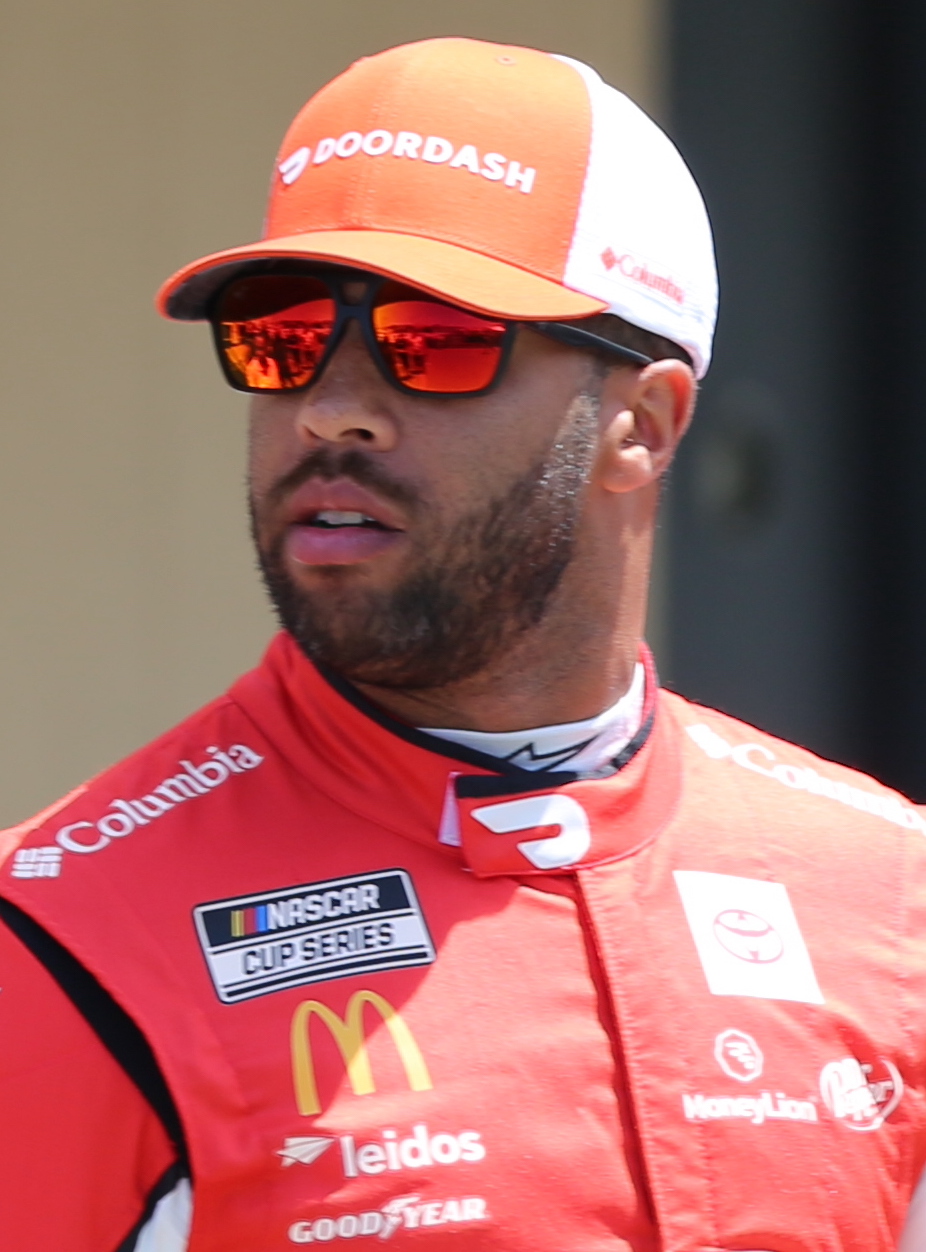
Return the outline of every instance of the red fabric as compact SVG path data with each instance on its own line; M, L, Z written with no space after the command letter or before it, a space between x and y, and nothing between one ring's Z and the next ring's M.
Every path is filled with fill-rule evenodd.
M619 774L552 787L535 775L506 779L375 721L329 686L282 636L262 664L219 701L94 782L39 825L18 831L24 850L62 856L60 877L32 874L33 861L8 859L0 890L35 917L95 973L149 1037L180 1108L192 1155L196 1202L190 1252L278 1252L304 1242L381 1241L511 1252L767 1249L771 1252L863 1252L892 1247L926 1154L922 1013L926 984L926 843L914 812L876 783L674 697L660 697L652 739ZM262 893L282 892L334 910L331 935L346 934L358 896L311 894L311 885L402 871L413 885L437 958L367 973L332 973L229 1004L219 1000L193 918L197 905L217 907L256 964L284 958L257 913ZM786 891L820 993L762 994L711 990L676 886L679 871ZM846 1059L894 1071L906 1089L880 1122L859 1128L822 1098L821 1075ZM54 1198L69 1225L68 1252L96 1252L84 1212L86 1180L70 1179ZM719 1043L732 1029L762 1047L765 1071L738 1076L718 1062ZM437 838L455 789L463 847L446 847ZM30 1105L43 1142L55 1134L56 1110L35 1096ZM562 820L536 820L536 798L556 800ZM511 805L502 834L491 832L497 806Z
M4 1126L0 1141L0 1247L11 1252L45 1252L59 1248L75 1252L113 1252L142 1216L148 1195L173 1160L173 1150L160 1124L133 1085L46 972L12 934L0 924L0 1107Z

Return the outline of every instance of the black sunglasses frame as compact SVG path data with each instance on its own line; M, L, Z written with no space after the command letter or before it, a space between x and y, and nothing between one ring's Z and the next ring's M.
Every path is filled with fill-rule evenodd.
M376 337L372 319L373 304L383 285L399 281L362 271L344 270L279 270L275 268L237 275L219 289L210 303L208 314L218 358L225 379L234 390L249 394L284 394L308 390L318 381L342 339L349 322L355 319L359 324L365 345L380 374L389 385L404 395L438 397L447 399L480 397L494 391L504 377L517 328L525 326L566 345L605 352L627 363L641 367L653 363L653 358L613 342L570 322L540 321L519 322L466 310L503 324L505 328L500 344L500 354L491 380L484 388L467 391L434 391L406 386L394 373ZM242 383L228 358L223 339L223 322L218 312L229 288L247 278L266 276L277 277L308 277L316 279L327 285L336 304L335 321L324 350L311 379L300 385L275 389L252 387ZM367 283L365 293L358 303L348 303L344 294L344 284L359 281ZM422 290L421 296L440 304L463 308Z

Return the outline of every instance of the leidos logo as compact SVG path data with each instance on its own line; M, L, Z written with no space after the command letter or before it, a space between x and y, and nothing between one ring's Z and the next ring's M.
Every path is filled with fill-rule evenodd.
M290 1167L298 1163L308 1166L314 1163L331 1145L334 1141L331 1137L323 1136L297 1136L284 1139L284 1147L275 1153L280 1156L284 1167Z
M411 1032L401 1016L383 996L371 990L359 990L351 996L343 1019L328 1006L317 1000L303 1001L294 1011L291 1028L291 1046L295 1100L299 1112L306 1117L321 1113L309 1030L313 1016L318 1016L332 1036L344 1060L351 1087L356 1095L372 1094L376 1089L365 1040L363 1017L364 1006L369 1005L378 1012L390 1035L402 1062L410 1088L414 1091L430 1090L433 1086L425 1061Z
M382 1130L380 1142L357 1143L353 1135L287 1138L278 1153L285 1168L297 1163L311 1166L335 1142L339 1143L341 1168L345 1179L436 1166L451 1166L460 1163L476 1163L486 1158L486 1151L479 1132L467 1129L457 1134L447 1133L431 1134L426 1124L420 1123L413 1127L410 1135L400 1138L396 1129Z

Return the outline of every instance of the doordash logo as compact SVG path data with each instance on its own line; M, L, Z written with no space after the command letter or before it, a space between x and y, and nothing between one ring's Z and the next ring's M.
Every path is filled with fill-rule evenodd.
M388 157L419 161L434 165L445 165L451 169L464 170L492 182L501 182L507 188L516 188L528 195L533 189L537 170L497 152L479 151L473 143L457 144L444 137L403 130L396 132L378 128L364 133L354 130L346 131L337 138L330 136L320 139L313 148L308 145L301 146L280 162L277 168L282 183L287 187L297 182L310 167L322 166L334 158L336 162L350 159L359 155L371 158ZM647 281L638 275L634 275L640 281Z
M587 813L577 801L566 795L554 793L520 798L474 809L471 815L473 819L497 835L546 827L559 827L559 833L553 836L520 842L516 847L530 864L541 871L568 867L581 861L591 847L591 833Z

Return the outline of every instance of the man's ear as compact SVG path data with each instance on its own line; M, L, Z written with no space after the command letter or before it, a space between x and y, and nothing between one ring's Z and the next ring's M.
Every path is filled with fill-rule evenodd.
M667 469L692 416L697 390L694 375L690 367L677 359L661 359L642 369L628 385L627 370L613 370L604 382L600 412L604 423L599 464L602 486L610 492L626 492L636 490L658 479Z

